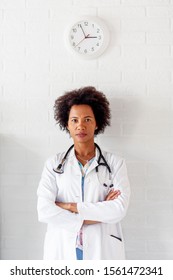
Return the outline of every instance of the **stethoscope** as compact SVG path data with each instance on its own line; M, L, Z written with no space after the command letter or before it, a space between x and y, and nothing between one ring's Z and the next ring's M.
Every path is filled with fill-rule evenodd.
M98 163L98 164L95 169L96 169L96 172L98 172L98 167L101 166L105 166L107 169L109 173L109 181L111 181L111 169L103 155L101 150L99 146L97 145L99 144L94 143L99 152ZM64 164L66 160L69 153L74 146L74 144L71 146L70 147L65 154L63 158L57 167L58 168L54 168L53 170L55 173L62 174L64 173ZM102 185L106 188L112 188L114 186L113 183L111 183L108 185L105 183ZM102 163L101 161L102 159Z

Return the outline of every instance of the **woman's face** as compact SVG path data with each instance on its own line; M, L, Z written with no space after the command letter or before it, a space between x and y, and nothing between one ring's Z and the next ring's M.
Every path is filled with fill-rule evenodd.
M67 127L70 133L70 134L74 141L74 143L86 143L93 142L94 140L94 133L97 126L94 114L92 108L88 105L83 104L81 105L74 105L72 106L69 114L68 125Z

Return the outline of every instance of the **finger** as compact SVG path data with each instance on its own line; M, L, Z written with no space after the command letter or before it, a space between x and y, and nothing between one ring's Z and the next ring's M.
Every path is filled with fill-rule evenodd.
M115 199L113 198L117 196L115 195L111 194L113 195L108 195L106 199L109 200Z
M115 189L114 194L118 195L121 194L120 190L116 190Z
M121 191L119 190L112 189L108 192L110 193L114 192L115 193L119 193Z
M105 199L109 199L114 196L117 196L121 194L120 190L117 190L111 189L107 195Z
M118 190L111 190L108 195L108 196L112 197L110 196L119 195L121 192Z
M110 197L109 196L109 200L112 200L118 197L118 195L114 195Z
M118 190L114 191L109 192L109 193L106 198L106 200L112 200L118 197L121 193L119 190L117 191Z

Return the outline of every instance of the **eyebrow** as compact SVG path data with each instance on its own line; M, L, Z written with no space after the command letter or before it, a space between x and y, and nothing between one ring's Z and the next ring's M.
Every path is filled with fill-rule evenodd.
M91 116L86 116L83 118L94 118ZM72 117L70 117L71 119L74 118L79 118L75 116Z

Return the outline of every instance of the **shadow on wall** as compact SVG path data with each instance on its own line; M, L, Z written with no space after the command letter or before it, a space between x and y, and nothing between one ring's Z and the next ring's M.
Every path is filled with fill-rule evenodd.
M135 134L139 125L141 114L141 103L139 99L131 96L127 97L115 97L109 98L111 111L111 126L106 128L104 134L98 137L99 141L104 149L113 152L122 156L131 157L133 153L133 145L131 145Z
M127 167L132 191L130 203L127 215L123 221L123 227L125 235L127 259L173 259L173 253L171 249L173 245L173 218L172 203L173 191L172 184L173 180L172 165L172 161L173 141L171 132L172 126L172 112L169 108L168 100L163 100L163 103L158 103L157 97L150 98L146 97L137 98L129 96L113 98L110 101L112 112L112 126L106 130L104 135L100 136L99 143L103 148L122 156L126 159Z
M42 258L43 236L43 230L44 226L37 222L36 201L36 192L43 164L43 160L40 159L37 154L33 153L31 149L20 143L23 139L16 139L12 136L1 136L0 141L1 145L0 150L0 195L1 193L0 202L1 208L0 218L1 216L0 225L0 234L1 254L0 252L1 259L38 259Z
M134 243L131 247L135 248L135 242L139 243L136 247L141 248L139 256L146 259L173 259L173 254L171 250L173 243L173 222L173 217L171 197L173 196L172 181L173 183L172 162L172 156L173 141L171 132L172 126L172 111L169 103L169 99L165 98L160 102L158 102L157 96L151 98L145 97L141 98L139 121L132 134L130 147L131 151L128 155L128 166L132 183L132 199L130 207L130 211L135 218L133 226L137 233L133 235L134 239ZM133 252L129 252L132 257L136 255ZM135 228L137 221L139 221L138 226Z

